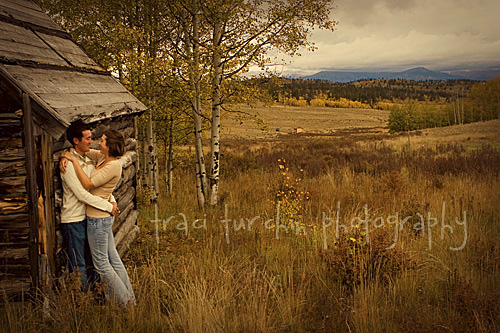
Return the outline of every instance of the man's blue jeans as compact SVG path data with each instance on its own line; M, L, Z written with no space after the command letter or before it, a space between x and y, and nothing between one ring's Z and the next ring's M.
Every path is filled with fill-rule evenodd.
M107 218L99 218L87 217L87 225L88 239L94 265L97 271L101 276L103 282L107 284L109 295L117 302L127 304L130 300L135 306L136 302L135 297L128 275L121 259L116 249L114 239L112 228L114 217L111 216Z
M66 249L69 261L69 272L79 272L83 291L87 291L92 287L96 280L96 275L93 264L89 246L87 239L87 219L79 222L61 223L61 229L63 236L65 250Z

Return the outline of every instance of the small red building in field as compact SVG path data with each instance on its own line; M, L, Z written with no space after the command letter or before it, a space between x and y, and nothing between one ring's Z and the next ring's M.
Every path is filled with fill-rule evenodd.
M297 126L295 127L294 128L293 133L297 134L299 133L303 133L304 131L302 127Z

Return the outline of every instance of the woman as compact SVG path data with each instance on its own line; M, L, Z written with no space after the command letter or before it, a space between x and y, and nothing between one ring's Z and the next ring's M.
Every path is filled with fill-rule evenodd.
M108 213L90 206L86 206L88 240L94 265L108 286L109 295L116 301L125 304L131 301L135 304L135 296L128 275L116 249L112 228L114 217ZM62 156L73 163L76 173L84 188L92 194L108 200L121 177L122 167L118 157L122 156L124 151L124 138L117 130L107 130L102 136L99 142L100 151L92 150L86 154L90 159L97 161L97 165L89 178L82 169L76 157L68 152L64 152Z

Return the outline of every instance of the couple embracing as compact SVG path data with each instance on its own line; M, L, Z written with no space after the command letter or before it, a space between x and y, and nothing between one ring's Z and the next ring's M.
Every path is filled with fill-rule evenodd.
M121 176L122 170L121 164L118 158L124 154L124 139L120 132L113 130L106 130L99 141L100 150L89 149L92 142L90 126L79 119L70 125L66 132L66 137L73 147L62 154L60 164L63 189L63 202L61 212L61 228L69 259L69 272L78 271L82 282L82 289L87 290L96 281L96 271L107 286L109 297L115 301L123 304L136 303L135 296L128 275L116 248L112 228L115 214L119 211L112 193Z

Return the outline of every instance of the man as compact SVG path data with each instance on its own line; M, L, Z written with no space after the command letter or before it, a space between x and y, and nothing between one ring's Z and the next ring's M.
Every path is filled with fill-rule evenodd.
M61 166L61 176L63 191L63 202L61 210L61 228L69 259L69 271L72 272L76 270L81 274L82 290L87 291L95 281L97 276L93 268L92 260L87 240L86 204L115 215L119 211L114 198L112 195L109 202L96 196L91 195L88 191L84 189L77 176L72 163L68 163L65 167ZM90 177L91 172L95 169L95 163L86 156L92 142L90 126L81 120L77 120L76 122L72 123L66 132L66 138L74 146L69 151L79 159L86 174Z

